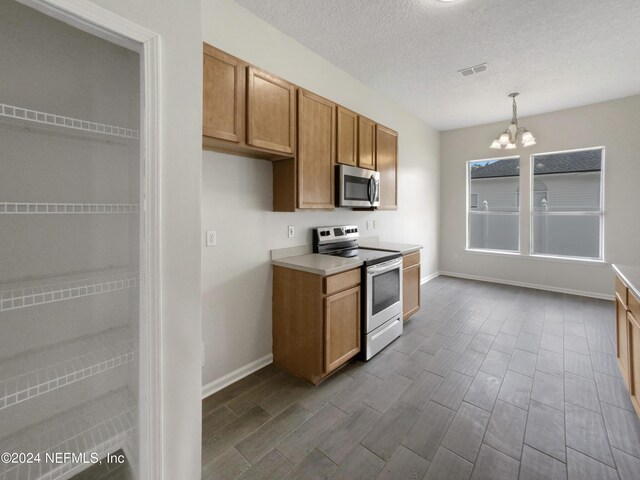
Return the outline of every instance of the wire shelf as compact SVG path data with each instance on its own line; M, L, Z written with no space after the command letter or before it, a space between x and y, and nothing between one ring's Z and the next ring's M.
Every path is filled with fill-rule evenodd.
M111 270L52 278L36 281L0 285L0 312L7 311L56 302L69 300L81 297L107 293L136 287L138 283L138 273L121 269L111 269Z
M139 131L131 129L89 121L47 113L15 106L0 103L0 117L21 120L40 124L72 129L97 134L132 139L139 139Z
M0 480L60 480L69 478L73 475L89 467L91 463L82 463L82 460L90 461L92 453L99 459L124 447L127 440L133 436L137 430L137 408L135 399L125 387L64 412L0 441L0 452L21 452L40 453L40 463L0 464ZM80 457L80 461L73 462L71 458L61 461L51 461L51 457L56 454L73 454Z
M123 365L133 360L136 349L129 326L110 329L93 335L83 337L34 351L23 353L0 362L0 411L11 406Z
M99 214L104 213L108 214L113 213L137 213L139 210L139 204L105 204L83 203L38 203L16 202L0 202L0 214Z

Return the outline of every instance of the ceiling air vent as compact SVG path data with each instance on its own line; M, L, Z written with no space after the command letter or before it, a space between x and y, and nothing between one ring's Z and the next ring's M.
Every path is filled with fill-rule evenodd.
M487 70L487 64L486 62L481 64L463 69L458 71L463 77L465 77L484 72Z

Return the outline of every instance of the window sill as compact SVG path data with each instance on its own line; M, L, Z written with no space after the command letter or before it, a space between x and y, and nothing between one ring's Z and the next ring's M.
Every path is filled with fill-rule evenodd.
M567 263L577 265L602 266L602 267L610 265L606 261L599 259L587 259L566 257L562 257L547 255L536 255L538 254L525 255L518 252L495 250L470 249L466 248L465 253L493 256L508 257L515 257L522 260L550 262L555 263Z

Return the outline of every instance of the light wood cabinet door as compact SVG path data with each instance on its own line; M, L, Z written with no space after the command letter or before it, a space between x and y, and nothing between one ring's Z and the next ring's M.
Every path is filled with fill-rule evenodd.
M360 351L360 287L358 286L324 298L325 311L324 316L324 371L326 375L345 363Z
M616 302L616 350L619 366L624 380L629 388L629 338L627 312L625 306L616 294L615 304Z
M245 67L243 62L204 43L203 51L203 135L232 142L241 142L243 138Z
M295 86L284 80L253 67L247 67L247 144L287 154L293 154L295 147Z
M376 126L375 122L365 117L358 116L358 167L374 170L376 169L376 140L375 136L376 130Z
M336 156L336 163L353 166L357 166L358 160L358 115L354 112L339 106L337 108L337 123Z
M640 416L640 325L638 319L630 312L627 313L627 318L629 326L629 358L630 356L629 389L633 405Z
M329 209L334 208L334 177L336 105L332 102L300 88L298 92L298 144L297 167L297 186L298 208L314 208Z
M376 125L376 161L377 169L380 173L380 204L379 209L392 210L397 209L397 176L398 160L397 156L398 136L397 132L381 125Z
M420 264L417 264L403 269L403 321L407 320L420 309Z

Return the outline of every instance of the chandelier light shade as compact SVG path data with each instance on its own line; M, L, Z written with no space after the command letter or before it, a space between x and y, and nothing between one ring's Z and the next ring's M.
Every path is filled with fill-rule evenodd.
M520 141L523 147L528 147L536 144L536 140L532 133L525 128L518 126L516 97L520 94L516 92L508 95L512 98L512 119L511 123L504 132L494 139L490 146L493 149L513 149L517 148L516 142Z

